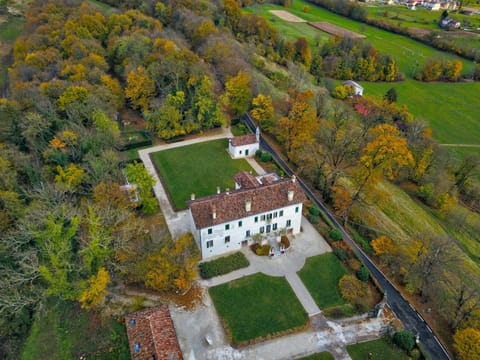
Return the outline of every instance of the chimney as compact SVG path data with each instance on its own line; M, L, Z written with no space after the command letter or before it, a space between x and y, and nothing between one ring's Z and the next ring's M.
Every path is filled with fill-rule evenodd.
M296 176L294 175L292 175L291 179L293 184L294 183L296 182Z
M221 190L220 186L217 186L216 189L216 193L219 194L220 194Z
M228 188L226 188L226 195L229 195L230 191L230 189Z
M248 199L245 203L245 210L246 212L250 212L251 210L251 201L249 200Z
M294 193L294 191L293 190L289 190L288 193L287 198L288 196L288 200L289 202L293 201Z
M190 199L193 201L194 199L195 201L195 193L191 193Z
M212 207L212 218L215 219L216 219L217 214L216 210L216 206L214 204Z

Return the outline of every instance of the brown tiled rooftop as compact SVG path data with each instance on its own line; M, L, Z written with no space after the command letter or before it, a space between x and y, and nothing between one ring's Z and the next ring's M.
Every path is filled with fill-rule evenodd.
M171 359L183 360L182 355L171 316L167 305L166 304L152 308L144 309L137 312L126 315L125 319L130 350L132 360L149 360L153 359L160 360L173 360Z
M233 146L239 146L257 143L256 135L254 134L246 134L248 135L236 136L230 139Z
M257 180L255 176L246 171L241 171L234 176L234 181L242 188L248 188L259 187L261 183Z
M197 229L205 228L211 226L274 210L287 206L305 202L306 198L298 182L290 179L282 179L272 183L265 184L252 188L243 188L227 193L218 194L194 200L188 202ZM245 203L251 201L251 210L247 212ZM291 201L287 200L289 191L293 191L293 197ZM216 214L215 219L213 216L213 208Z

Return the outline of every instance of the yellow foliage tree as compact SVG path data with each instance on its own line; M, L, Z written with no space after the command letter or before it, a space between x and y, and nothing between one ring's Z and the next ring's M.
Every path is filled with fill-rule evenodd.
M275 114L273 105L272 100L270 96L266 96L262 94L258 94L252 101L253 108L251 112L252 117L257 121L261 128L267 131L270 129Z
M385 236L381 236L371 241L371 245L375 253L375 255L380 256L384 255L393 254L397 251L396 250L391 239Z
M88 281L89 286L80 294L79 300L83 309L90 310L95 308L102 303L105 297L108 293L107 286L110 282L110 277L108 271L102 266L98 271L97 275L94 275L89 278Z
M144 67L140 66L136 70L132 70L128 75L127 80L127 86L125 89L125 94L135 108L138 108L144 111L148 110L150 100L155 96L156 92L155 85L154 81L150 78L146 71Z
M58 190L64 192L69 192L77 191L83 179L84 173L83 169L77 165L72 163L65 168L61 167L62 166L57 166L58 175L55 176L55 185Z
M454 347L458 354L461 359L466 360L476 359L480 359L480 330L472 328L465 328L456 332L454 336Z

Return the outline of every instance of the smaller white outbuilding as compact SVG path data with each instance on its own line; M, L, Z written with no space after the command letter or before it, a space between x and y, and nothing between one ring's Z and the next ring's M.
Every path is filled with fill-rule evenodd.
M360 85L354 81L350 80L347 80L342 83L343 86L348 85L349 85L353 86L354 90L354 94L353 95L363 96L363 94L364 88Z
M229 139L229 146L228 150L232 158L243 158L251 156L254 156L256 151L259 150L259 146L260 132L259 128L257 126L256 134L249 134L240 136L236 136Z

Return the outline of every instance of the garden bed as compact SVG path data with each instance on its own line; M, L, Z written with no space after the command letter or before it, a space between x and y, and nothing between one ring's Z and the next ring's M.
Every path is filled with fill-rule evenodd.
M203 279L208 279L217 276L223 275L242 268L248 267L250 264L244 254L240 252L233 253L234 254L206 262L199 263L200 274Z

